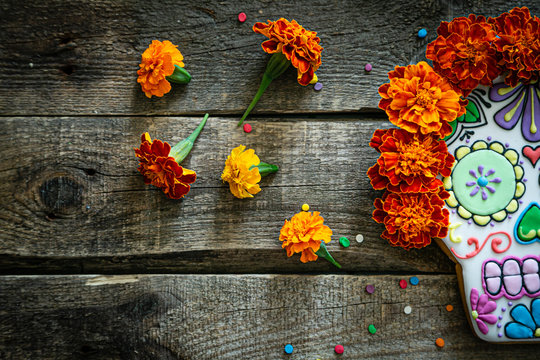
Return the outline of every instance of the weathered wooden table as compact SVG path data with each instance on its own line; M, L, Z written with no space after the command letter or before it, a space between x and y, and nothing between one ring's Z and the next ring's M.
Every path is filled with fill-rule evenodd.
M282 4L272 1L100 1L6 1L0 3L0 158L0 359L55 358L217 359L498 358L533 358L540 349L535 345L497 346L475 339L467 324L452 263L435 244L418 252L392 248L379 236L383 229L371 220L372 202L379 195L371 189L365 172L378 156L368 145L373 129L390 126L378 105L377 89L393 66L423 60L426 44L435 38L438 22L474 12L494 17L516 5L527 5L535 15L540 14L538 1L397 1L391 2L300 0ZM256 91L268 57L259 47L264 38L251 30L252 23L284 16L319 32L325 50L318 76L324 87L320 93L298 85L292 69L273 83L249 119L254 131L247 135L235 125ZM185 165L197 171L198 179L183 201L168 200L159 189L144 185L133 151L142 132L174 143L191 132L206 111L212 115ZM344 268L341 272L324 260L302 265L298 257L287 258L278 241L280 226L306 203L322 213L335 235L329 249ZM141 53L154 38L178 43L194 80L187 86L177 86L163 98L146 99L135 79ZM265 161L280 165L280 172L262 181L263 191L251 200L236 200L219 178L229 150L240 144L251 146ZM418 275L421 284L402 290L397 281ZM353 240L349 248L340 247L337 240L342 235ZM287 355L282 351L286 343L294 344L294 354ZM245 24L236 20L237 13L244 11L249 18ZM332 348L343 343L346 353L337 356ZM416 37L420 27L429 30L426 39ZM434 345L439 336L447 342L442 350ZM367 284L376 285L372 296L364 290ZM378 329L373 336L366 330L371 323ZM364 64L373 63L373 72L364 72ZM360 244L353 239L358 233L366 239ZM447 313L445 305L452 304L456 310ZM413 310L408 316L403 310L408 304Z

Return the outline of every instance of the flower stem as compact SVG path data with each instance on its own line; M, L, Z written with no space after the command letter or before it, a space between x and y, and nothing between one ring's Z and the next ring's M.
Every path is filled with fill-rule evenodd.
M262 162L255 166L259 169L259 174L260 172L261 177L263 177L272 173L278 172L279 168L278 166Z
M268 62L264 75L258 90L255 96L246 110L243 115L237 126L241 126L244 120L255 106L265 91L273 80L278 77L289 67L290 63L287 59L283 53L274 53Z
M321 241L320 248L315 254L325 259L334 265L338 268L341 269L341 265L336 261L333 258L328 251L324 242L325 241Z
M209 116L208 112L195 130L194 130L192 134L185 139L181 141L172 148L168 156L173 156L179 165L187 156L190 152L193 146L195 141L204 127Z
M175 65L174 73L166 77L167 80L174 83L182 84L186 84L190 82L191 80L191 75L183 68L177 65Z

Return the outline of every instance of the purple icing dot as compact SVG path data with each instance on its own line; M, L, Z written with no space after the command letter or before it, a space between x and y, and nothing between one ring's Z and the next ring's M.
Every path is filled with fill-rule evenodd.
M318 82L314 85L314 90L319 91L322 89L323 85L322 83Z
M487 139L489 141L491 141L492 137L490 136L488 136Z
M508 215L508 219L512 219L512 215Z
M500 331L498 334L498 337L502 337L503 335Z
M523 204L523 200L519 200L519 203L522 204Z
M527 179L525 178L524 177L523 182L527 182Z
M501 309L503 313L504 312L506 311L506 307L502 307Z
M521 164L525 163L521 160L518 162Z
M455 214L456 212L456 210L454 209L452 209L452 213Z
M491 221L490 226L494 227L495 225L493 221L492 223Z
M503 318L502 314L501 316L500 314L498 318L500 319L498 320L500 320L504 319Z
M472 224L472 220L468 220L468 224Z
M508 302L508 306L512 306L514 304L512 302Z
M497 328L501 328L502 326L502 324L501 323L497 323Z
M468 139L466 139L466 143L469 143L471 141Z
M505 147L509 147L509 143L505 143Z

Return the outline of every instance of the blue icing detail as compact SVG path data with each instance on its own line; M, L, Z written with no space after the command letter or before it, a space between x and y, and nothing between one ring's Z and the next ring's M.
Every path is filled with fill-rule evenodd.
M481 176L477 181L477 184L481 186L482 187L486 187L484 186L488 185L489 181L488 180L485 176Z
M511 310L510 315L516 321L507 323L505 327L505 333L507 337L515 339L526 339L535 337L536 328L540 328L540 298L532 300L530 311L525 305L521 304L516 306Z

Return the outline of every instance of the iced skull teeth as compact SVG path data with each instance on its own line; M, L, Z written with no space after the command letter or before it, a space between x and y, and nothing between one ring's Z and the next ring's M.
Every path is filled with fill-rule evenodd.
M534 297L540 294L540 288L539 257L529 256L522 259L513 258L508 258L501 263L496 260L487 260L483 266L483 287L490 297L496 299L505 296L510 299L518 299L524 296Z

